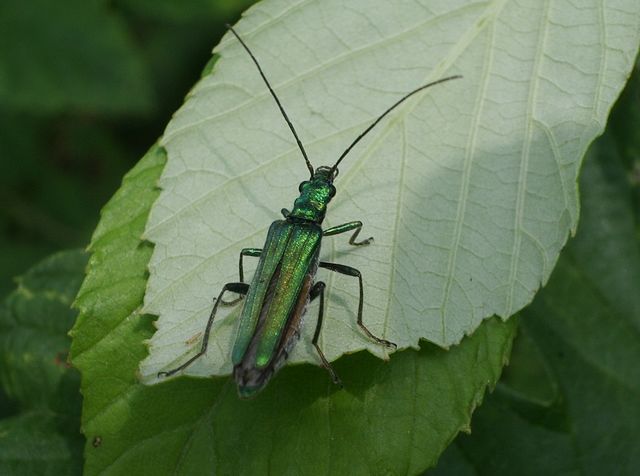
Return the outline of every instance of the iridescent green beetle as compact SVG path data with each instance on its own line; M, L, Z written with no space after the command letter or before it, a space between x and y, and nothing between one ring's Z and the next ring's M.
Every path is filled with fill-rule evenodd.
M177 368L159 373L157 377L174 375L206 353L211 328L219 304L232 305L245 298L232 354L233 372L240 398L252 397L264 387L273 375L285 362L299 337L301 321L309 302L319 297L320 302L316 328L312 342L324 367L328 370L334 383L341 385L341 381L324 355L318 344L323 319L325 282L314 280L318 267L358 278L359 296L357 324L368 337L384 346L395 348L395 344L372 334L363 322L363 283L360 271L350 266L318 261L322 237L353 231L348 243L357 246L369 245L373 238L356 241L363 225L361 221L353 221L323 230L321 226L329 203L336 193L333 182L338 174L338 165L355 145L392 110L412 95L430 86L461 77L451 76L424 85L407 94L386 110L348 146L333 166L323 166L314 170L294 127L255 57L232 27L228 26L252 59L281 112L299 147L310 173L310 179L299 184L299 195L291 211L282 209L283 219L271 224L263 249L247 248L241 251L239 261L239 282L225 284L215 301L205 329L202 345L198 353ZM243 259L246 255L260 258L254 277L250 284L244 282ZM227 292L239 294L239 298L230 302L223 301L223 295Z

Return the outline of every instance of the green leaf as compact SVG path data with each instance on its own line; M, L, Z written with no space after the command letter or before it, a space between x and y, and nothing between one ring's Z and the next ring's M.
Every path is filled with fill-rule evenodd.
M39 114L72 110L106 113L145 113L152 106L149 83L143 63L122 21L113 10L102 2L78 0L57 1L53 0L4 0L0 5L0 104Z
M236 27L256 55L294 122L315 166L333 163L350 142L385 109L416 86L456 73L465 77L435 87L413 97L390 115L346 159L336 182L337 196L329 206L326 226L362 219L365 236L375 236L374 245L352 249L341 236L324 239L321 258L360 268L365 282L365 320L371 330L405 348L417 348L421 337L444 347L458 342L492 314L506 318L525 306L548 278L569 234L575 230L578 214L576 181L582 158L591 140L603 130L607 114L630 72L640 39L640 4L635 0L564 2L450 2L436 7L432 2L348 2L322 0L309 2L266 1L252 7ZM237 281L238 252L245 247L259 247L282 206L290 207L307 172L290 133L248 55L230 34L214 50L220 57L211 73L199 82L170 123L162 140L169 158L159 185L163 190L152 210L144 236L155 244L144 310L159 317L149 357L140 368L145 379L153 381L158 371L175 367L195 352L215 295L225 282ZM362 334L356 324L357 284L353 279L320 272L319 279L327 280L329 299L320 343L329 360L363 349L382 356L385 350ZM240 306L222 311L214 324L208 354L184 371L192 375L229 374L229 355ZM312 345L297 345L291 361L319 363ZM310 342L313 325L305 327L303 342Z
M287 474L383 474L416 473L435 463L438 456L459 430L467 428L472 410L479 404L486 388L496 381L510 349L515 326L492 319L481 326L478 332L447 352L427 343L422 350L398 353L387 363L363 353L340 359L335 365L346 385L341 391L331 383L325 371L310 365L286 367L259 397L251 401L239 401L231 378L194 379L182 378L147 387L137 381L138 362L147 355L145 342L153 333L152 319L140 313L152 248L139 241L150 208L158 193L155 185L165 163L164 150L155 146L124 179L123 186L105 208L91 246L92 253L87 276L75 302L81 312L73 332L72 361L82 371L82 392L84 396L83 431L87 437L85 474Z
M636 236L631 189L613 138L617 133L604 135L592 148L581 175L582 217L577 235L562 254L548 285L524 312L510 365L496 391L474 416L471 436L461 436L431 475L452 474L454 468L467 467L466 473L476 475L604 474L635 475L640 464L640 366L640 295L637 290L640 279L640 249Z
M80 285L87 257L83 252L73 251L54 255L31 269L20 279L18 288L9 295L0 309L0 390L7 398L14 411L0 419L0 475L65 475L80 474L83 439L79 433L80 414L79 375L66 361L70 340L66 334L77 315L69 306Z

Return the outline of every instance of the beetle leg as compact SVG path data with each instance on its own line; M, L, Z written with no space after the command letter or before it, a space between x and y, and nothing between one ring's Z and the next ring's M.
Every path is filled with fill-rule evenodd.
M246 248L241 251L239 257L239 279L241 283L245 283L244 282L243 256L260 257L263 249L255 248ZM244 293L239 296L231 301L227 301L221 300L220 303L225 306L230 306L234 305L240 301L244 298Z
M343 386L341 380L336 373L333 368L324 355L318 344L320 334L322 325L324 310L324 298L325 282L319 281L314 284L310 291L310 302L319 296L320 296L320 301L319 310L316 327L312 342L322 362L322 366L328 371L332 379L333 383L341 387Z
M363 283L360 271L355 268L345 265L326 262L320 262L319 267L350 276L357 277L359 282L359 300L357 318L357 324L367 336L378 343L390 348L396 349L397 345L387 340L375 336L363 323L363 303L364 299L363 294Z
M355 241L361 230L363 225L361 221L354 221L331 227L323 231L323 236L329 236L339 234L353 230L355 230L349 240L349 244L356 246L368 245L373 241L373 237L370 237L359 242Z
M214 300L214 304L206 326L202 344L199 352L182 365L169 371L162 371L157 374L157 378L164 377L168 377L184 369L196 360L206 353L208 345L210 331L215 317L218 306L222 302L222 297L225 292L233 292L245 296L249 289L249 284L245 283L226 283L223 287L217 298Z

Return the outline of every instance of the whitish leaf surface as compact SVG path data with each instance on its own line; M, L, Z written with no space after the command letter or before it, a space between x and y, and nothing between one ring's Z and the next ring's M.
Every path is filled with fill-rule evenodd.
M548 277L569 233L575 229L578 213L576 180L582 156L592 139L602 131L611 105L623 86L636 54L640 29L640 4L635 0L563 2L538 1L351 1L269 1L254 6L236 27L257 56L295 124L315 166L333 163L343 149L389 105L416 86L455 73L465 78L434 87L406 102L372 132L342 164L325 226L362 219L365 236L376 237L373 246L350 248L345 235L324 239L321 258L360 268L365 282L365 322L377 334L397 343L399 348L416 347L421 337L444 347L456 343L493 313L505 318L526 305ZM198 83L170 123L162 141L169 158L160 182L162 193L152 209L145 236L155 244L144 310L160 316L142 372L151 381L158 371L176 366L196 351L215 295L227 281L237 281L237 257L243 247L261 247L268 227L296 197L298 183L309 176L294 141L250 59L230 34L214 51L220 57L212 70ZM320 343L329 360L364 348L380 356L384 350L364 336L356 326L357 280L321 271L318 278L327 282L329 299ZM212 329L209 353L185 372L196 376L230 372L229 356L240 306L222 311ZM303 337L291 360L318 362L310 342L317 308L311 305Z

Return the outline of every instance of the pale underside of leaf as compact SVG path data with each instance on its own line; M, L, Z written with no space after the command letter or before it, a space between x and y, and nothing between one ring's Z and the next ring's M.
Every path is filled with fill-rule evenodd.
M381 123L343 162L324 227L362 219L364 237L373 236L376 242L366 247L350 247L347 234L324 238L321 259L355 266L363 273L365 289L364 321L373 332L407 349L426 339L444 347L455 344L492 314L507 318L528 303L547 278L578 218L577 175L585 148L603 129L609 109L621 89L633 63L639 38L640 6L632 0L567 2L498 0L486 2L361 2L272 0L253 6L236 27L256 55L294 123L314 165L331 165L348 144L390 104L419 85L455 73L464 78L431 88L406 102ZM143 311L158 315L158 330L150 343L150 355L141 365L142 376L152 381L158 371L178 366L198 349L213 299L226 282L238 281L238 255L243 247L261 247L268 228L282 207L291 208L299 183L308 176L298 148L249 57L230 34L214 51L220 57L213 70L197 84L168 126L162 141L169 158L159 184L163 191L153 206L144 236L155 244ZM364 348L382 357L386 351L364 336L356 324L358 288L356 279L321 270L316 278L329 285L321 345L329 361ZM184 372L195 376L230 373L229 357L240 307L222 309L213 325L208 353ZM319 363L311 342L317 315L317 303L309 305L302 337L290 360ZM256 264L247 258L248 278Z

